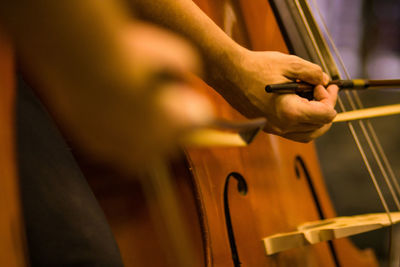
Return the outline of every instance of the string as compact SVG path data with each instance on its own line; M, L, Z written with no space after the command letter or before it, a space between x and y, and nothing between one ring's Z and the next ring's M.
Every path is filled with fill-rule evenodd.
M377 192L382 205L388 216L389 222L392 223L391 214L386 201L382 193L382 191L373 172L369 162L366 156L366 154L361 144L361 143L352 123L348 121L348 125L354 140L356 144L361 155L368 172L373 182L375 188ZM305 27L311 40L318 57L323 66L322 66L325 71L329 71L328 70L326 63L322 55L319 47L312 33L312 31L298 0L295 1L296 6ZM347 111L346 110L340 96L338 96L338 102L343 112Z
M393 186L394 185L396 189L398 195L400 195L400 187L395 176L392 166L391 166L380 142L370 120L365 120L365 123L361 119L359 122L360 127L362 130L374 157L382 174L391 194L396 206L399 211L400 209L400 205L398 197L395 192ZM344 72L347 79L351 79L348 71L345 65L340 53L335 44L320 10L316 1L317 0L312 0L315 8L321 21L326 34L329 41L342 69ZM353 109L357 109L356 106L360 109L365 108L357 92L353 91L352 92L353 99L348 91L344 92L352 108ZM391 181L390 181L388 176L387 171L389 172ZM354 98L357 105L354 103L353 98ZM365 134L365 133L369 131L369 134ZM368 130L365 127L366 123ZM371 134L372 140L370 137Z
M373 144L365 128L364 122L360 120L359 124L361 128L375 159L383 176L398 210L400 210L399 202L392 185L388 178L387 173L378 155L379 154L382 159L387 170L389 171L392 182L394 184L398 194L400 194L400 188L391 166L380 142L378 138L375 130L369 120L365 120L369 131L372 136ZM323 27L330 43L346 77L350 80L350 75L338 50L329 31L325 21L322 15L316 0L312 0L319 17L322 21ZM373 183L388 216L391 227L390 226L389 243L389 258L392 258L392 238L393 230L392 232L393 223L390 212L387 206L379 186L376 182L376 177L371 176ZM357 104L360 109L364 108L361 100L357 92L353 92L352 94ZM355 105L351 96L347 91L346 95L353 109L356 109ZM353 125L348 124L354 138L355 134ZM344 107L342 102L339 101L340 105ZM362 152L362 158L366 155ZM360 144L357 144L360 151ZM378 151L376 151L375 146L377 147ZM373 173L368 170L370 174Z

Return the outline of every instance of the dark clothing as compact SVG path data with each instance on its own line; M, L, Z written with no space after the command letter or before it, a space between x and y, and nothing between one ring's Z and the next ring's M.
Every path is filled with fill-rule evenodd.
M48 114L31 90L23 81L19 79L17 103L17 137L19 173L24 217L26 224L27 241L32 266L123 266L117 245L107 223L104 215L80 170L63 138Z

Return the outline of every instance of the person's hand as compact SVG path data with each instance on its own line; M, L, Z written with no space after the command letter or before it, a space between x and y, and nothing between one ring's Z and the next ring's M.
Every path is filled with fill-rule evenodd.
M118 160L123 161L128 159L136 170L144 166L142 162L149 163L155 158L164 157L174 151L179 141L179 137L191 128L201 126L211 121L213 112L211 105L203 95L198 94L188 81L186 75L190 73L201 73L201 61L196 51L183 39L169 32L147 24L137 23L126 34L126 43L129 47L130 53L127 57L133 62L135 67L132 71L136 93L136 104L135 113L125 114L131 122L132 131L126 131L132 136L120 136L118 140L130 139L134 140L132 150L127 150L127 146L120 147L127 152L121 154Z
M171 33L147 24L135 23L121 33L121 37L118 42L121 53L113 53L115 58L122 54L125 60L119 60L112 66L107 66L108 71L97 77L95 88L83 88L80 96L74 96L75 103L70 105L68 100L68 115L65 119L68 123L68 130L74 141L88 157L92 161L108 165L128 173L145 171L161 158L171 155L178 146L180 136L192 128L204 125L211 121L213 114L211 105L205 97L197 93L192 86L186 79L186 72L200 73L201 63L196 51L187 42ZM101 60L90 64L103 64Z
M332 121L336 115L335 106L338 90L337 86L332 85L325 89L323 85L328 85L329 77L323 72L319 66L292 55L288 55L277 52L255 52L247 50L243 50L230 66L223 67L220 72L214 78L219 86L218 91L237 109L247 117L267 117L267 123L264 131L300 142L308 142L326 132L330 127ZM266 93L264 88L268 84L273 84L297 81L299 80L316 85L314 92L314 100L310 101L295 94L276 94Z
M0 1L0 12L1 22L12 39L18 54L19 67L30 84L35 90L70 142L88 159L113 164L125 169L138 170L145 164L151 165L153 159L169 153L176 145L177 137L189 128L205 123L211 118L211 108L205 99L191 90L191 85L185 81L185 72L198 72L201 64L196 51L187 42L171 33L135 20L119 1L65 1L59 2L43 0L37 2L20 4L10 1Z

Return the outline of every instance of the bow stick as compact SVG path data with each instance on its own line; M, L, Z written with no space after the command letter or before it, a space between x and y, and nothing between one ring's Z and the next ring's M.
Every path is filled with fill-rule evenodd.
M400 89L400 79L382 80L351 79L353 80L332 80L328 85L336 84L340 90L349 90L394 89ZM400 104L396 104L394 105L390 105L378 107L362 109L339 113L333 122L341 122L371 118L399 114L400 112ZM291 93L301 94L313 92L315 85L302 82L294 82L288 83L267 85L264 90L268 93L278 93L282 94Z
M400 89L400 79L384 80L377 80L355 79L350 80L334 80L330 81L328 85L334 84L338 86L340 90L359 90L382 89ZM267 93L303 93L312 92L315 86L311 84L302 82L294 82L290 83L276 84L266 85L265 89Z
M342 122L349 121L379 117L392 115L399 114L400 112L400 104L393 104L395 105L391 105L381 106L379 107L367 108L356 110L344 112L338 114L333 121L334 122Z

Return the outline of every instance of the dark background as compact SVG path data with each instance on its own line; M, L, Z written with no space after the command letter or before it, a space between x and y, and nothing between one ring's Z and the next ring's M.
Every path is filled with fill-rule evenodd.
M400 79L400 0L354 0L350 1L342 0L317 0L318 4L334 40L340 52L352 78L393 79ZM333 125L330 131L316 141L318 151L323 173L326 180L327 186L339 216L352 215L384 211L359 152L347 127L346 123L339 123ZM400 176L400 115L370 119L397 178ZM387 229L379 230L357 236L352 239L361 248L373 247L383 267L390 261L391 266L399 266L400 248L400 229L394 228L392 236L392 260L389 259L389 237L390 231ZM369 107L400 103L400 91L370 91L359 94L365 107ZM375 163L371 164L392 210L397 211L393 202ZM342 92L340 97L344 97Z

